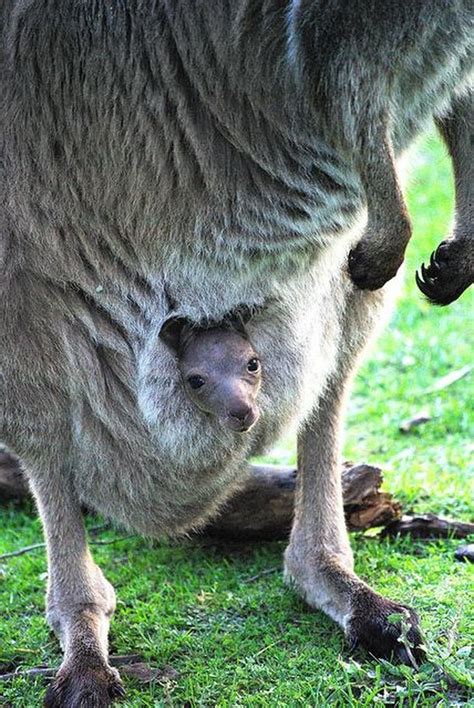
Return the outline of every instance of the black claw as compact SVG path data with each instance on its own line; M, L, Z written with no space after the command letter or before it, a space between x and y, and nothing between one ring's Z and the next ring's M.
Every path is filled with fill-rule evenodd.
M429 271L429 267L426 267L423 263L421 266L421 271L423 279L426 283L428 283L432 285L434 284L434 280L431 276L430 272Z
M424 294L431 304L443 306L448 305L457 300L467 287L469 287L469 283L463 284L456 288L445 289L439 279L427 277L426 270L422 265L421 270L422 276L416 270L415 275L416 284L420 291Z
M426 267L422 263L421 270L421 277L417 270L415 276L416 283L419 289L428 299L433 304L441 304L442 299L437 291L439 288L439 284L437 280L428 276Z
M430 264L428 268L434 278L435 277L439 274L442 264L440 264L436 259L434 251L431 255L430 260Z
M349 643L348 650L351 654L355 652L360 643L358 639L355 635L353 635L348 638L349 639Z
M432 254L428 265L421 264L419 271L415 273L416 284L420 290L432 304L443 306L448 305L458 299L462 294L474 281L472 270L468 265L462 270L463 256L463 244L454 240L442 241Z
M405 664L410 665L411 663L408 653L405 648L401 646L395 653L394 651L394 655L397 661L403 664Z
M126 692L122 684L118 683L114 683L111 688L109 692L111 698L118 699L124 698L126 696Z
M419 274L417 270L415 274L416 283L418 287L423 294L429 298L431 293L430 291L429 284L425 282L421 276Z

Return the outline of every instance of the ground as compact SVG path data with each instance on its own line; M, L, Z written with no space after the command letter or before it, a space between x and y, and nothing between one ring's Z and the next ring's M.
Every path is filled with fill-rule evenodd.
M120 598L111 631L112 653L140 653L153 667L171 666L178 674L146 686L126 678L127 708L155 706L439 706L474 705L474 601L474 566L452 560L457 541L382 541L369 535L352 535L358 573L380 592L415 606L421 616L429 660L418 670L377 661L358 651L351 655L340 630L321 613L309 611L281 580L283 542L221 547L202 542L152 544L136 536L93 548L95 556ZM409 204L416 231L408 252L406 286L394 318L358 376L351 401L345 448L345 458L381 464L385 471L385 488L397 495L407 510L430 511L469 520L474 517L474 469L468 465L472 451L474 371L440 391L431 390L444 375L469 365L472 360L474 298L471 291L446 310L428 305L414 285L414 272L448 230L452 212L452 185L448 160L438 140L432 134L422 141L412 159L416 167L409 189ZM44 548L0 562L0 671L60 663L60 649L48 630L43 616L46 564ZM0 554L42 540L41 528L32 508L21 511L5 506L0 509L1 525ZM40 705L45 683L20 678L0 684L0 707L29 708ZM399 432L399 422L426 408L433 419L407 435ZM270 456L273 462L294 462L294 441L286 441ZM110 541L124 535L120 531L102 530L95 538ZM90 517L89 527L102 523Z

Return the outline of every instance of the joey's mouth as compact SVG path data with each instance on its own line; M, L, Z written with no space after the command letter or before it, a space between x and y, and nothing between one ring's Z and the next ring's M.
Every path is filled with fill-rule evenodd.
M243 419L238 418L230 415L224 416L220 419L222 424L233 432L242 434L247 433L253 428L259 419L260 415L259 411L252 411Z

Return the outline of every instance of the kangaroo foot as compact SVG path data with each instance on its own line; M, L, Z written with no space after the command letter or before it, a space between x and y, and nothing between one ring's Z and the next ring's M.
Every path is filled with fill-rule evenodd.
M421 274L416 273L416 283L421 292L434 304L441 305L448 305L457 299L474 282L474 267L470 262L470 258L466 256L466 242L454 239L442 242L432 254L428 266L421 265Z
M425 657L417 614L410 608L394 602L379 595L369 588L362 588L351 601L352 610L350 619L346 628L346 635L352 648L361 645L373 655L407 664L419 663L423 661Z
M285 574L309 605L322 610L342 626L352 649L360 645L374 655L413 665L423 660L424 653L417 615L412 609L383 597L374 591L353 573L351 557L346 554L321 552L315 554L304 541L300 543L290 543L285 554Z
M44 702L45 708L106 708L112 705L115 700L119 700L126 695L117 670L102 663L95 663L89 660L83 663L79 660L72 665L61 667L53 683L47 691Z

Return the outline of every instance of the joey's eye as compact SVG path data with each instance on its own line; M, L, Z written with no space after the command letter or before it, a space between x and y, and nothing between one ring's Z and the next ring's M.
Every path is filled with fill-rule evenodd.
M193 376L188 377L187 381L192 389L198 389L202 387L205 383L205 381L202 377L197 375L193 375Z
M257 373L260 369L260 362L258 358L254 357L254 358L250 359L247 365L247 370L251 373Z

